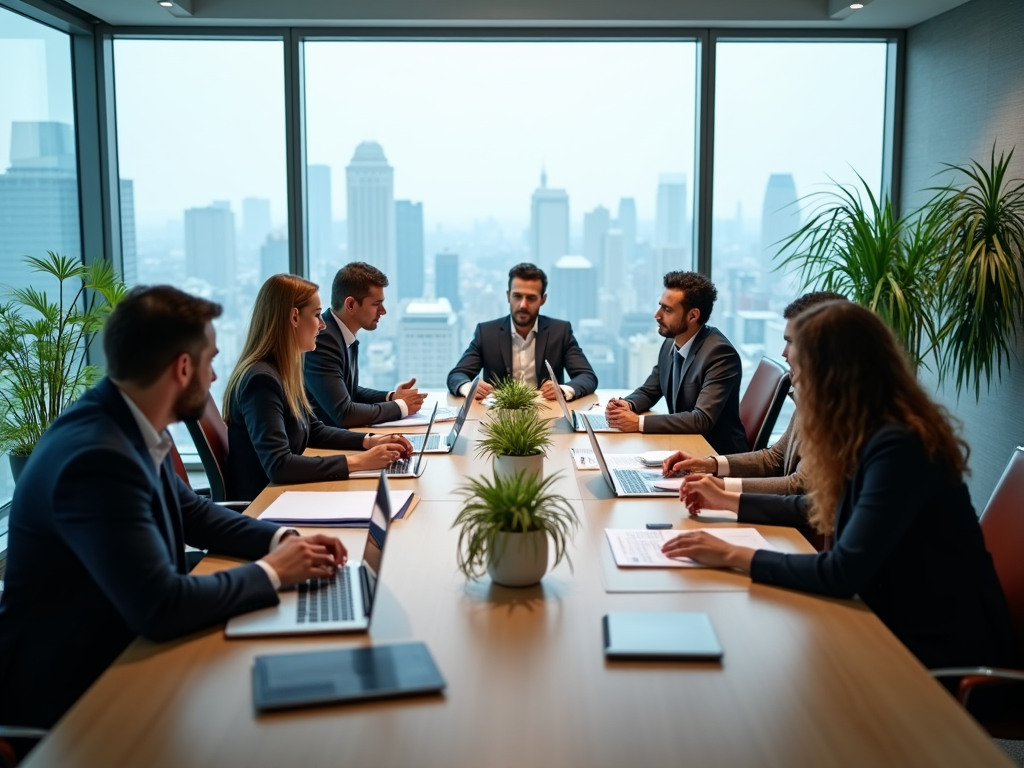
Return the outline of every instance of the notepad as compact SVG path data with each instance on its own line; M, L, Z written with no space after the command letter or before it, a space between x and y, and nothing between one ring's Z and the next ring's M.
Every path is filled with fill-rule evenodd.
M661 548L666 542L685 532L678 529L660 530L604 529L618 567L655 568L697 568L708 567L689 558L670 558L661 553ZM770 550L774 549L755 528L726 528L722 529L702 528L705 532L737 546Z
M276 523L316 527L368 527L376 496L376 491L285 491L259 515L259 519ZM412 491L401 491L391 490L392 520L404 518L418 499Z
M618 612L607 614L603 620L605 655L609 658L655 658L706 659L716 660L722 658L723 652L709 616L705 613L659 612Z

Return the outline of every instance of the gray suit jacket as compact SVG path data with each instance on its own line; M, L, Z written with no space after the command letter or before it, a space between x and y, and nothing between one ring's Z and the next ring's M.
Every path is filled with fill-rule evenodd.
M650 433L702 434L719 455L749 451L744 429L739 417L739 390L742 372L740 357L728 339L715 328L705 325L697 333L683 367L679 404L668 402L670 415L652 414L644 417L644 431ZM664 396L669 402L672 398L672 356L675 352L674 339L666 339L659 354L659 361L645 383L626 398L635 412L642 413L648 410Z
M761 451L741 453L727 456L730 477L743 478L743 491L749 493L781 494L786 495L803 493L803 478L800 472L800 457L795 432L796 415L794 416L784 433L774 445Z

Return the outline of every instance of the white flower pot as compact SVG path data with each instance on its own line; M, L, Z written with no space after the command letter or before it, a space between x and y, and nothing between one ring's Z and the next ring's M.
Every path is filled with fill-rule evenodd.
M526 587L539 583L547 570L548 558L548 538L545 531L533 531L526 533L499 533L495 539L493 546L488 552L488 572L494 582L501 585L511 587Z
M493 470L495 475L504 478L510 477L523 470L535 474L539 477L543 477L543 453L531 456L509 456L501 455L493 457Z

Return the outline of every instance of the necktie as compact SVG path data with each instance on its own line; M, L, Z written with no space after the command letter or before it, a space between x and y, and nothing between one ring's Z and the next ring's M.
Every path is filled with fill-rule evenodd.
M684 362L683 356L677 350L673 352L672 397L672 401L670 404L670 412L675 413L679 411L678 403Z
M349 385L350 393L354 393L358 386L358 351L359 341L355 340L348 348L349 360Z

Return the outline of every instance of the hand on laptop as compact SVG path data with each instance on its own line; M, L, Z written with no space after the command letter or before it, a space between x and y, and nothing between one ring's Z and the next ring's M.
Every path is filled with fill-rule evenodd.
M405 400L409 414L414 414L420 410L426 397L426 393L421 393L415 387L416 378L413 378L408 381L400 384L396 387L392 400Z
M711 509L738 512L739 502L741 493L726 491L717 484L717 479L705 474L692 474L684 477L680 489L680 500L686 504L690 516L698 515L703 509Z
M663 461L662 467L663 475L669 477L687 472L694 472L712 475L717 468L717 462L710 458L696 458L683 451L677 451Z
M413 447L409 440L404 436L400 434L382 434L380 435L368 436L363 440L364 448L369 450L379 446L388 446L390 450L396 450L400 452L400 458L410 458L413 453Z
M318 534L310 536L288 536L270 553L262 559L274 569L281 581L282 587L290 587L312 578L321 578L333 576L339 566L344 565L347 560L347 552L341 541L333 536Z
M482 401L484 398L492 393L494 389L493 385L485 381L480 381L476 392L475 399L477 401Z

